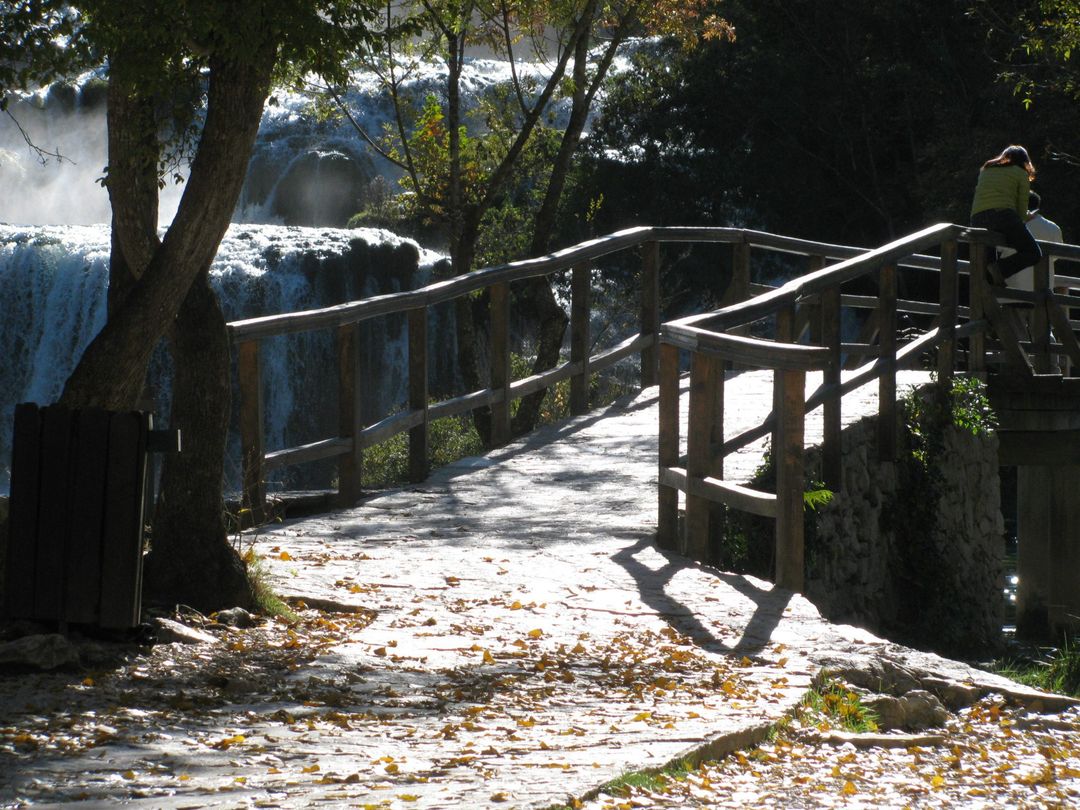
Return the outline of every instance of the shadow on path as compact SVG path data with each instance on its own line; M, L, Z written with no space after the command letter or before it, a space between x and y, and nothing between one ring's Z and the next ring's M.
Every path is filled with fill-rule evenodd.
M761 587L738 575L717 571L675 553L658 548L649 539L643 539L634 545L626 547L611 558L630 574L636 583L642 601L653 609L676 629L694 639L695 643L711 652L751 654L758 653L769 644L773 631L777 628L794 593L783 589ZM733 645L723 643L702 620L702 616L669 593L669 587L676 575L685 569L696 569L711 574L754 604L753 612L741 627L741 638ZM665 558L666 564L658 570L649 567L638 560L636 554L650 547Z

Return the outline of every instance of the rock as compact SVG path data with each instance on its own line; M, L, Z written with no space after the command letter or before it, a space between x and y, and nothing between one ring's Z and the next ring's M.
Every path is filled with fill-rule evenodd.
M253 627L256 623L256 619L252 614L240 607L236 607L219 611L211 617L222 624L232 627L239 628L248 628Z
M64 635L54 634L31 635L0 645L0 665L30 667L43 670L50 670L68 666L76 666L79 662L78 650Z
M904 712L904 728L915 731L945 725L949 718L949 713L934 695L924 690L913 690L900 699Z
M903 705L899 698L888 695L874 695L861 698L862 705L874 713L877 717L877 724L880 729L884 730L904 728L905 722L905 714Z
M981 692L977 687L942 678L927 676L922 679L923 685L937 695L944 703L947 708L954 712L972 705L980 698Z
M214 644L218 643L218 639L212 635L172 620L158 617L153 620L154 632L157 638L158 643L165 644L174 643L197 644L201 643Z

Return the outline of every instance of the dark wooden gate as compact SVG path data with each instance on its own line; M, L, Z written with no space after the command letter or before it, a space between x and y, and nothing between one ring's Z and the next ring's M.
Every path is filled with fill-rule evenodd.
M24 402L15 408L8 549L4 607L7 617L66 623L86 623L108 628L132 628L140 622L144 501L150 414L138 412L109 412L98 409L71 410L60 406L41 407Z

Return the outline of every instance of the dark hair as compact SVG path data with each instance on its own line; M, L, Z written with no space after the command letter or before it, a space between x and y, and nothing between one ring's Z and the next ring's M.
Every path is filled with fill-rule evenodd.
M999 155L985 162L981 168L985 169L994 166L1006 166L1015 165L1023 168L1026 172L1030 181L1035 179L1035 169L1026 149L1022 146L1016 145L1010 145Z
M1033 212L1038 211L1041 205L1041 197L1036 191L1029 191L1029 200L1028 205L1029 211Z

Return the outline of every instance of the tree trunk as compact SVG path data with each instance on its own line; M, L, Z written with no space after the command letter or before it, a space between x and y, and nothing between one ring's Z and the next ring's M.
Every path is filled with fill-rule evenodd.
M211 262L226 231L241 188L266 97L274 61L274 47L267 46L250 62L211 60L207 113L199 148L176 217L141 278L88 347L65 386L60 402L71 407L95 406L115 410L133 407L139 398L152 351L173 322L194 280Z
M152 601L169 605L183 603L205 612L234 606L253 607L252 595L242 560L228 541L223 498L223 471L230 406L230 377L229 344L224 316L205 270L192 286L177 316L170 343L175 368L170 426L181 430L182 452L165 457L162 479L162 492L154 517L151 551L146 560L145 588Z

